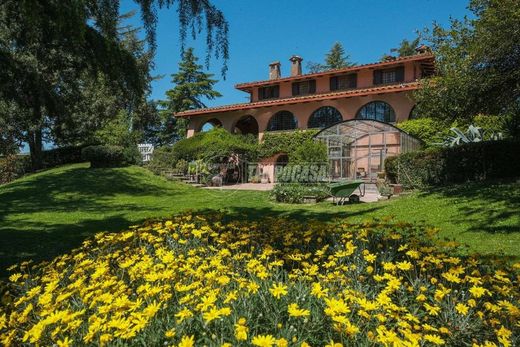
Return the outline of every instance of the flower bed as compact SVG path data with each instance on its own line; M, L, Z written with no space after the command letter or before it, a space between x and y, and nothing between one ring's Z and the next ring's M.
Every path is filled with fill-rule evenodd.
M280 346L333 346L344 345L367 346L381 345L394 346L452 345L463 346L512 346L520 344L519 272L520 264L500 269L501 265L475 257L462 258L453 255L455 250L451 244L434 245L430 238L436 230L388 221L351 225L342 222L299 224L283 219L265 220L261 223L242 221L223 223L221 216L202 216L182 215L166 221L152 222L118 233L100 233L77 249L50 262L31 267L24 263L11 275L0 313L0 343L7 346L34 345L122 345L229 346L233 345Z

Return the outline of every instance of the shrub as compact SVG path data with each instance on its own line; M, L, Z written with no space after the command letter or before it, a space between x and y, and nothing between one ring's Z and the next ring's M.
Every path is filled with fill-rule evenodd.
M82 151L82 159L91 162L91 167L95 168L110 167L118 167L132 165L138 163L140 155L136 148L137 153L130 148L126 148L119 146L112 146L97 145L85 147Z
M50 168L62 165L82 162L82 149L86 146L66 146L43 151L42 153L43 157L43 168Z
M294 203L298 204L303 202L305 196L312 196L317 198L317 200L321 200L329 196L330 192L328 188L325 184L320 184L284 183L277 183L271 191L269 196L274 200L278 202L290 203Z
M293 157L296 150L305 143L312 139L317 132L316 130L308 130L304 131L300 130L295 130L297 131L285 132L265 133L262 142L259 146L258 154L260 158L267 158L279 153L287 153L290 161L292 156Z
M155 148L150 162L148 163L147 168L156 174L159 174L164 171L173 171L178 160L174 154L171 147L165 146L161 147Z
M295 221L290 218L267 218L261 221L236 220L223 215L195 215L187 214L163 221L153 221L116 233L101 233L84 242L82 246L47 263L14 267L0 310L0 343L4 346L102 345L117 346L221 346L225 343L235 346L257 345L266 346L335 346L341 342L344 346L518 346L520 342L520 283L520 263L509 266L487 257L458 255L462 251L452 243L435 240L435 229L386 220L351 224L344 219L337 222Z
M215 128L210 131L198 133L195 136L178 141L172 148L173 154L176 160L183 159L187 161L193 161L199 159L214 161L219 161L228 158L232 155L239 155L241 160L256 160L257 156L257 152L258 142L256 137L252 135L242 135L232 134L221 128Z
M328 162L327 153L327 149L326 145L322 142L311 139L307 139L299 144L295 146L294 150L288 156L291 164L306 164L304 163L313 164L323 164Z
M393 182L402 184L407 188L425 188L423 187L489 179L512 178L520 176L520 162L517 157L520 152L520 141L510 140L503 140L499 141L490 141L464 144L459 146L446 148L434 148L423 151L407 153L394 157L387 158L385 162L385 170L389 179Z
M407 120L396 124L397 127L409 134L418 138L424 142L427 146L431 146L435 144L441 143L445 137L449 134L449 126L437 120L430 118L419 118L417 119Z
M31 171L31 161L29 156L25 155L19 155L11 154L6 156L0 157L0 184L8 183L22 176Z

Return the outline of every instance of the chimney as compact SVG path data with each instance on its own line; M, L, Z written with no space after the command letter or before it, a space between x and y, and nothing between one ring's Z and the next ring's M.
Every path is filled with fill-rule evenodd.
M418 54L423 54L430 53L432 52L430 47L423 44L422 45L418 47L415 49Z
M301 63L303 59L300 56L294 55L289 59L291 62L291 76L298 76L302 74L302 70Z
M272 62L274 63L269 64L269 80L279 79L281 76L281 65L279 61Z

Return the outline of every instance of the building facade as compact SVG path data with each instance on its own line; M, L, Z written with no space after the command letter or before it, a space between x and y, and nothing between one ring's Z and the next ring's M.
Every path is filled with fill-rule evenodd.
M260 141L266 132L277 131L288 131L298 129L322 129L341 121L352 119L371 119L391 123L403 121L413 117L415 104L411 93L420 86L420 79L431 75L434 71L434 57L426 47L420 47L416 55L389 59L383 62L362 65L340 69L302 75L302 58L296 56L290 57L291 73L288 77L281 77L281 65L278 61L269 65L269 79L261 81L236 84L236 88L249 94L251 102L179 112L175 116L189 118L188 137L213 126L220 126L233 133L256 134Z

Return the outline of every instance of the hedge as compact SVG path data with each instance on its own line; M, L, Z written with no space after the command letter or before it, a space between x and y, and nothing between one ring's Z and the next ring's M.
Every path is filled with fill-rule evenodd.
M30 155L13 155L15 154L0 157L0 184L8 183L28 173L32 172L32 168ZM83 147L79 146L68 146L42 151L42 169L47 169L61 165L82 162L81 151Z
M419 188L471 181L479 181L489 179L511 178L520 177L520 162L519 158L520 148L520 140L502 140L500 141L489 141L465 144L459 146L446 148L434 148L423 151L407 153L394 157L387 158L385 162L385 171L391 182L401 184L406 188Z
M300 146L309 141L311 141L318 131L314 130L305 130L307 131L295 130L297 131L265 133L262 142L259 146L258 154L260 158L266 158L282 152L288 154L290 161L291 157L291 154L297 151Z
M126 148L121 146L99 145L85 147L82 151L82 159L90 162L92 168L115 167L119 167L138 164L141 158L137 148Z

